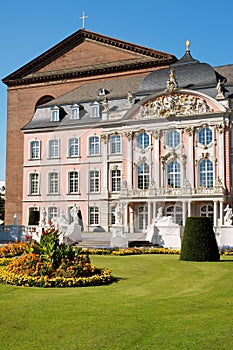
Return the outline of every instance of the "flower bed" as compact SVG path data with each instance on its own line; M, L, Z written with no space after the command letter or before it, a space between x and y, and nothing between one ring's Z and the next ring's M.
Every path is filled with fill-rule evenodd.
M1 257L0 264L4 266L0 270L0 282L22 286L51 287L68 287L93 286L111 283L113 279L111 275L111 271L105 268L99 268L91 264L87 252L82 253L80 249L74 249L73 247L59 243L59 238L60 232L53 229L48 229L42 236L39 244L33 241L23 244L23 255L22 249L17 245L8 247L0 251ZM15 255L22 255L14 259L8 257Z

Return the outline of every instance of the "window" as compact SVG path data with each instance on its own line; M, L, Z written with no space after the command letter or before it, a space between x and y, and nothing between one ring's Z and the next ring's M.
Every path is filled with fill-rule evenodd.
M200 209L200 216L205 217L209 217L212 223L213 223L213 217L214 215L213 206L209 205L203 205Z
M98 136L94 136L89 138L89 155L96 155L100 154L100 141Z
M140 133L137 138L137 147L143 150L147 148L149 145L149 136L148 134L144 132L145 133Z
M147 228L148 224L148 207L147 205L145 206L140 206L138 209L138 214L139 226L139 230L145 230Z
M49 141L49 158L58 158L59 156L59 141L57 139L53 139Z
M144 190L149 188L149 165L145 163L140 163L138 166L138 188Z
M173 148L177 147L180 144L181 140L180 133L176 130L173 130L169 131L166 135L166 145Z
M99 225L99 208L95 206L89 208L89 219L90 225Z
M116 207L114 206L112 207L110 207L110 224L113 225L116 223Z
M59 121L59 108L57 107L53 107L51 110L51 122L54 122Z
M48 182L49 194L58 194L59 192L59 180L58 173L56 172L51 172L53 173L49 173Z
M76 171L72 171L68 173L69 190L70 195L71 194L78 193L79 191L79 173Z
M99 116L99 104L100 103L96 102L92 105L91 117L94 118L100 117Z
M110 138L110 144L111 150L111 154L117 154L121 153L121 136L119 135L112 135Z
M200 186L202 187L206 187L210 188L213 187L213 163L209 160L206 159L200 162Z
M166 216L172 216L175 223L180 224L178 225L182 225L183 218L182 215L182 207L177 205L173 205L175 206L170 206L166 208Z
M77 104L73 104L75 105L71 106L71 119L74 120L79 119L79 105Z
M39 159L40 157L40 142L38 141L32 141L30 144L30 158L33 159Z
M69 157L78 157L79 155L79 139L77 138L72 138L70 139L69 140Z
M30 173L30 178L29 187L30 185L29 191L30 195L38 195L39 193L39 174L35 173L31 174Z
M54 218L58 217L58 208L56 207L49 207L48 210L48 219L49 221L54 219Z
M117 169L116 170L112 170L111 173L111 191L114 192L119 192L121 189L121 170Z
M177 162L174 161L168 164L168 181L167 183L168 187L179 188L180 188L180 176L181 178L180 169L180 164Z
M212 131L210 128L206 127L204 128L203 128L199 131L198 138L199 143L200 143L205 146L211 143L213 138Z
M91 170L89 174L89 182L90 180L89 187L89 191L92 192L99 192L100 188L99 189L100 183L100 175L98 170Z

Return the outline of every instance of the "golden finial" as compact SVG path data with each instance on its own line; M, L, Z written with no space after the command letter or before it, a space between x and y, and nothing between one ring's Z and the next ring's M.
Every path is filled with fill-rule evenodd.
M189 39L188 41L187 39L185 43L186 47L186 51L189 51L190 43Z

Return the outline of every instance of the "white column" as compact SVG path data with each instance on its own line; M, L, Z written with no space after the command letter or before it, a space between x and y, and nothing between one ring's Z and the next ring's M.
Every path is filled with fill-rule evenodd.
M217 225L218 212L217 211L217 201L214 201L214 227L218 226Z
M151 202L148 202L148 226L151 225Z
M188 205L188 217L192 216L191 215L191 203L189 200Z
M134 222L133 224L134 219L133 210L131 206L129 206L129 217L130 229L130 233L134 233Z
M186 129L187 135L187 156L186 173L186 177L189 181L190 184L193 189L194 186L194 163L193 158L194 160L193 149L193 138L194 140L193 134L193 130L190 126L190 128Z
M127 234L129 232L129 228L128 215L128 207L129 207L128 203L125 203L124 206L124 229Z
M127 132L126 135L127 139L126 144L126 177L128 189L132 189L133 175L132 171L133 167L133 162L132 145L132 139L133 135L132 132Z
M223 201L220 201L220 209L219 207L220 215L220 227L223 223Z
M219 177L222 181L223 185L225 185L225 167L221 165L223 164L222 161L224 158L224 134L222 130L219 130L217 133L217 137L218 145L217 150L218 164L217 162L218 168L218 175ZM216 176L215 176L216 178L218 177Z
M102 179L101 184L101 194L102 198L107 198L108 196L108 190L107 186L108 182L108 164L107 160L108 154L108 137L106 134L102 134L101 137L102 145L101 143L102 162L101 179Z
M182 216L183 226L185 226L186 216L186 202L182 202Z
M157 188L161 187L161 178L162 176L160 168L160 160L159 162L160 156L159 143L159 139L158 135L157 135L153 137L153 169L154 169L153 173L153 177L155 181L156 185Z

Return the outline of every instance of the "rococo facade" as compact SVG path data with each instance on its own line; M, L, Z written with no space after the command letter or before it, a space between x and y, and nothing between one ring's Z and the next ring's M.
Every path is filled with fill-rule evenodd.
M156 216L158 208L163 208L163 216L171 215L176 223L184 226L187 216L209 216L215 227L223 225L224 209L232 200L232 184L231 147L233 141L232 132L232 99L233 86L228 76L232 66L214 68L193 58L187 40L184 56L179 60L175 59L144 74L126 75L120 79L113 77L83 84L37 106L33 118L20 129L24 136L23 166L22 223L27 225L31 211L46 212L48 221L59 216L65 216L71 222L70 209L76 204L79 209L84 230L93 231L110 231L116 220L116 208L121 209L121 222L126 233L145 232Z

